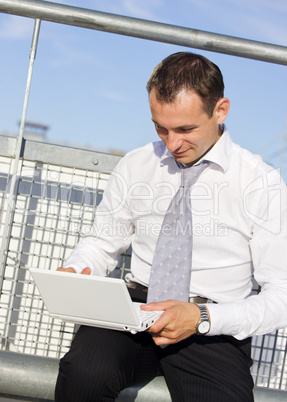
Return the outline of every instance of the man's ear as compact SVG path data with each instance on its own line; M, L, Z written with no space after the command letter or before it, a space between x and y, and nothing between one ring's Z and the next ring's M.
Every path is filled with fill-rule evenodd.
M228 98L221 98L217 103L215 109L217 116L218 120L218 124L222 124L225 120L228 114L230 106L230 102Z

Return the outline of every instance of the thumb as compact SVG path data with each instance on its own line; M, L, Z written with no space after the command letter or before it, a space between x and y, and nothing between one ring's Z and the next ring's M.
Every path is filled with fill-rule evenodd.
M92 274L91 273L91 269L89 267L85 267L81 272L81 274L88 275Z

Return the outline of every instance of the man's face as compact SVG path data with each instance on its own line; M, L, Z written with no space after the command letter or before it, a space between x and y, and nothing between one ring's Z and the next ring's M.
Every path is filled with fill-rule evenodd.
M220 99L216 106L212 117L210 118L204 110L201 99L194 91L182 91L173 103L162 103L157 100L155 89L152 89L149 97L152 120L154 122L157 133L167 148L173 155L176 161L183 163L187 165L192 165L200 159L218 140L221 134L219 125L223 122L226 116L220 108L221 101L227 101L229 106L229 101L225 98Z

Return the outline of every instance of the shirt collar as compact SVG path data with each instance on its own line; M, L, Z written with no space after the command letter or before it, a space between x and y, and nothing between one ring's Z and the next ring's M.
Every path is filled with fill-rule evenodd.
M230 164L231 156L232 141L229 133L225 125L223 123L223 132L220 138L206 155L196 163L196 165L200 163L204 160L215 164L219 166L224 173L228 170ZM174 160L172 153L163 145L163 151L161 157L160 156L161 163L168 162L168 158Z
M232 149L232 140L228 131L225 125L223 123L223 132L220 138L205 156L200 160L206 160L211 162L219 166L224 173L228 170L231 161Z

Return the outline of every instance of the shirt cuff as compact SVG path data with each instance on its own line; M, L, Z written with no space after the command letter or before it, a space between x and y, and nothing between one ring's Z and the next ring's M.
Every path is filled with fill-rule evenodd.
M211 326L209 333L206 335L211 336L226 335L235 336L239 334L243 321L244 315L244 311L242 305L233 302L231 303L220 303L216 304L210 303L206 305L209 311Z

